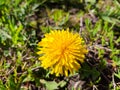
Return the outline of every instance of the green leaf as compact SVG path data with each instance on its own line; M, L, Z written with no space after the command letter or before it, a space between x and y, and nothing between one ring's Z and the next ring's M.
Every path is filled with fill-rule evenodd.
M0 30L0 34L10 39L11 39L11 36L6 32L2 30Z
M59 84L60 87L64 87L67 83L66 81L60 81Z
M8 85L8 89L11 90L15 90L16 88L16 84L14 80L15 79L14 76L11 75L8 79L7 83Z
M1 79L0 81L0 90L7 90L4 85Z
M58 89L59 84L54 81L49 81L41 80L40 79L41 83L45 84L47 90L53 90Z
M58 84L54 81L50 82L46 82L46 86L47 90L53 90L58 89Z
M34 81L35 80L33 76L31 76L33 75L29 73L28 76L22 81L25 82Z
M103 20L104 20L111 23L120 23L120 20L113 17L106 16L102 16Z

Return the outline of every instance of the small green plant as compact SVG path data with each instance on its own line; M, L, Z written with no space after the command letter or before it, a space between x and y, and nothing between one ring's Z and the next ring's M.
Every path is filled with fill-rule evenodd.
M68 1L62 0L0 0L0 90L21 90L43 89L51 90L55 89L66 90L75 89L75 87L82 90L90 89L99 89L101 88L107 90L108 88L111 90L119 90L120 88L118 84L120 83L120 42L120 34L119 30L120 26L120 4L119 0L66 0ZM38 51L37 47L37 43L43 38L45 33L49 33L50 30L59 29L65 29L69 27L71 31L76 32L80 32L81 37L85 38L85 42L89 51L85 58L85 62L81 64L80 62L76 60L77 63L80 63L81 67L78 72L76 71L72 76L66 77L62 76L56 77L55 75L51 75L50 71L46 70L41 67L41 62L38 58L38 55L35 53ZM56 38L57 41L54 43L58 44L59 38ZM70 41L74 38L70 37ZM74 84L72 81L75 81ZM80 82L80 84L76 82ZM77 43L78 41L74 42ZM62 39L65 40L65 38ZM63 36L64 37L67 35ZM72 86L71 83L72 82Z

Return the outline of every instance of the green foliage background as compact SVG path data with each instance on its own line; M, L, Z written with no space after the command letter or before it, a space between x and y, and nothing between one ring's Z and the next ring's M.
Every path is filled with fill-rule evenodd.
M120 83L120 4L119 0L0 0L0 90L29 90L27 89L34 90L34 89L43 90L43 89L50 90L60 89L67 90L76 90L75 86L68 87L70 83L71 78L77 75L81 78L78 80L83 80L88 83L82 86L84 90L87 86L90 90L92 88L96 88L100 89L99 85L102 83L106 90L108 89L115 90L119 90L120 88L118 83ZM78 32L79 32L81 36L85 39L89 52L87 56L86 54L86 59L84 64L83 64L81 69L74 75L70 75L69 77L56 77L50 74L49 71L45 70L40 66L40 62L38 59L38 55L36 54L37 50L37 44L41 39L44 35L44 33L48 33L52 29L65 29L69 28ZM105 78L109 79L108 80L107 85L101 81ZM106 70L112 70L109 74ZM81 88L77 86L78 90ZM110 78L107 76L110 75Z

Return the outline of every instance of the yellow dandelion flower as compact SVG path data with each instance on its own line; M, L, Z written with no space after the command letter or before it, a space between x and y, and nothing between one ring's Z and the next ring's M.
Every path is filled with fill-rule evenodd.
M39 59L41 62L41 66L45 69L49 69L53 75L54 72L57 75L55 76L63 75L68 76L69 73L73 74L76 71L81 67L80 64L80 63L84 62L84 58L85 58L84 54L86 54L88 52L85 45L84 46L84 42L83 40L78 33L74 33L69 31L69 29L65 30L56 30L52 31L49 33L45 34L45 36L38 44L40 52L39 50L38 54L42 55Z

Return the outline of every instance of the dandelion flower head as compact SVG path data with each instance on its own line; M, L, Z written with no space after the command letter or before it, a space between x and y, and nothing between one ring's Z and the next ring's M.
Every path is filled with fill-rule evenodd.
M51 32L50 33L46 33L44 38L38 43L39 49L38 54L42 55L39 59L41 62L41 66L45 69L49 69L52 74L54 73L57 76L61 75L64 76L62 75L69 76L67 75L72 74L76 71L82 66L79 64L84 62L85 54L88 52L86 48L86 45L85 45L83 40L78 33L70 32L68 28L67 30L51 30Z

